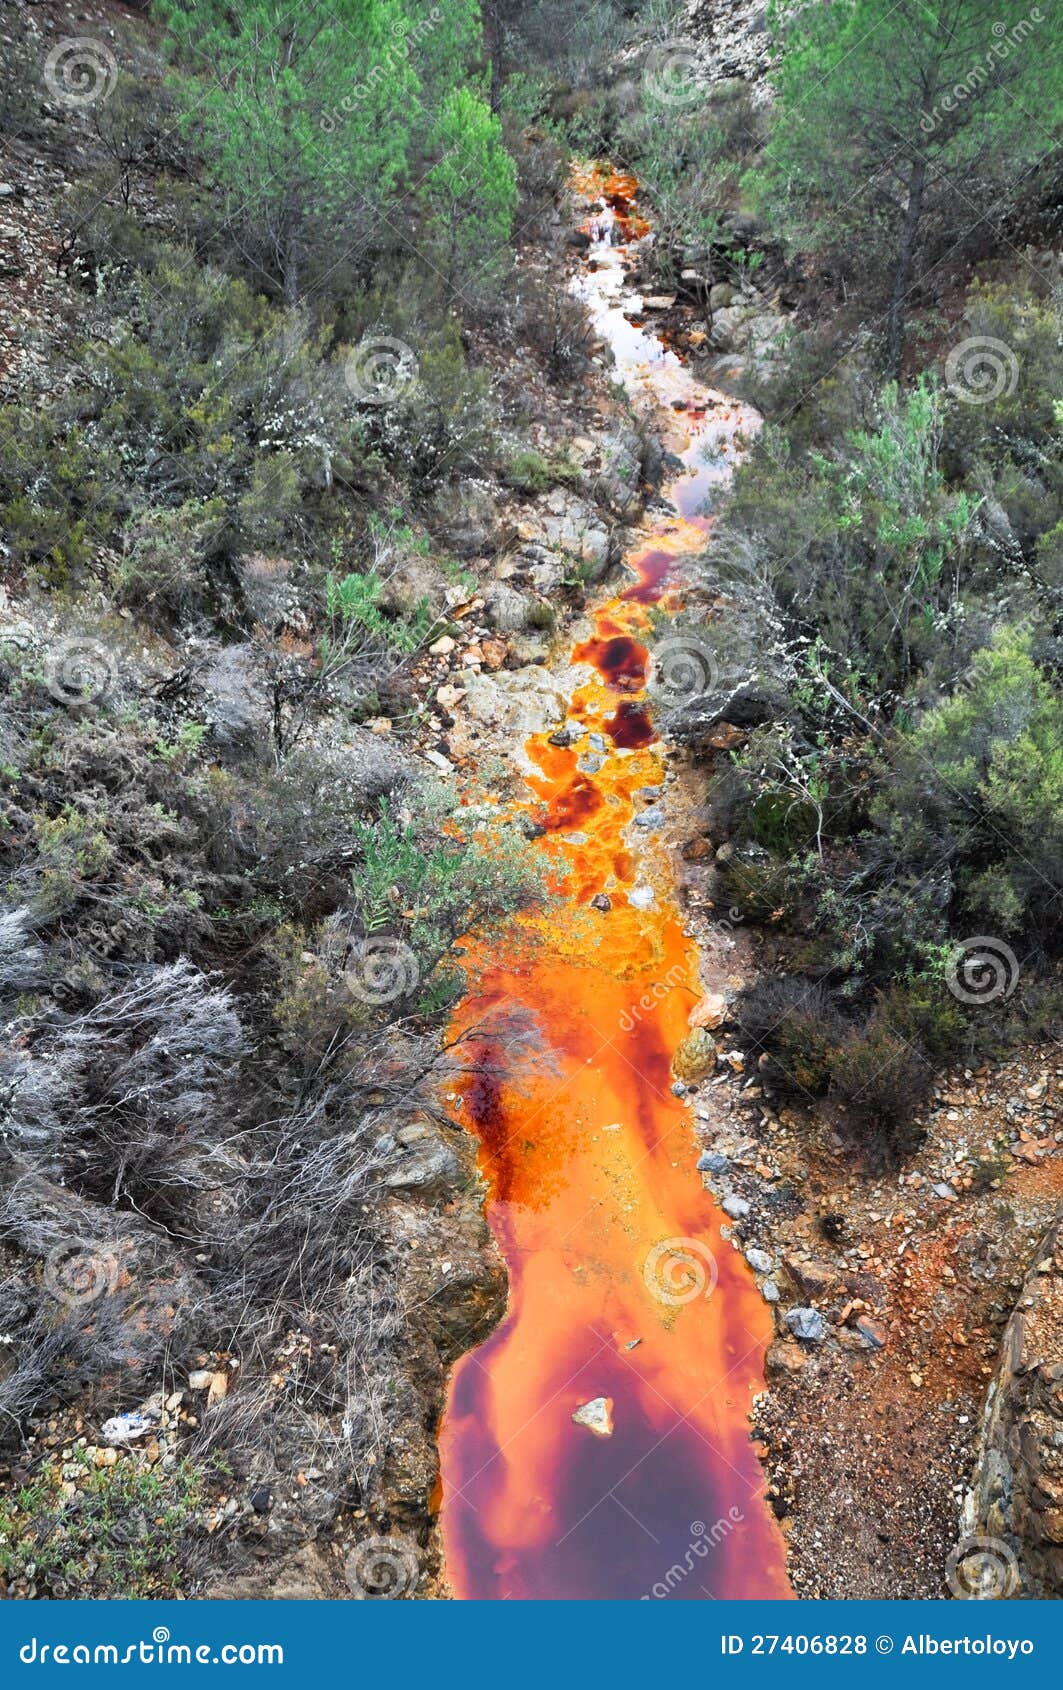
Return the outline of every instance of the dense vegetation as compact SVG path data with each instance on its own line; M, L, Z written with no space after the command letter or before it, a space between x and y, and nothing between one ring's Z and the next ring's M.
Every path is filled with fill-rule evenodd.
M0 408L0 511L6 584L20 610L0 648L3 910L0 920L4 1134L0 1322L19 1337L0 1365L0 1459L75 1405L100 1419L179 1382L196 1352L237 1357L240 1385L176 1468L94 1467L82 1449L15 1485L0 1514L0 1573L23 1594L182 1592L243 1554L232 1522L202 1555L206 1518L237 1474L268 1494L307 1467L329 1480L305 1535L356 1503L384 1505L417 1413L401 1368L418 1354L399 1290L409 1257L396 1202L442 1212L468 1181L441 1108L441 1030L463 982L458 941L547 895L522 834L458 798L403 746L432 713L413 672L496 543L481 488L553 486L552 461L532 450L496 345L522 344L550 382L583 368L587 329L559 274L515 275L514 226L554 217L565 164L558 143L503 130L478 8L372 0L299 15L271 0L247 7L159 2L95 51L104 97L80 103L60 64L43 88L32 17L23 18L1 112L16 179L44 150L76 179L54 208L70 312L40 369L32 362ZM76 1519L54 1518L62 1491L77 1492ZM439 1351L456 1342L440 1309Z
M116 28L101 101L40 78L46 45L20 7L0 107L12 176L45 158L66 317L36 360L36 327L0 408L0 514L5 582L18 609L0 653L0 952L2 1151L0 1328L21 1334L0 1365L0 1455L11 1458L53 1413L135 1406L200 1348L239 1360L239 1388L159 1476L56 1460L10 1485L0 1512L0 1574L49 1594L189 1591L203 1575L203 1510L230 1481L327 1470L329 1499L304 1534L380 1499L389 1462L426 1430L397 1381L412 1339L399 1288L411 1245L391 1206L427 1142L419 1197L434 1216L452 1206L463 1179L439 1104L440 1030L462 984L460 940L547 897L522 834L429 780L404 743L436 733L446 710L417 690L416 666L508 543L491 503L584 486L562 440L544 444L542 391L575 400L590 371L588 323L564 288L562 200L568 158L606 153L641 174L657 237L644 265L715 324L745 289L786 326L760 355L701 369L737 383L766 416L691 588L728 691L743 684L757 720L742 743L705 764L720 909L758 926L766 975L740 1006L748 1046L799 1096L832 1096L871 1155L903 1153L919 1097L942 1062L1059 1030L1058 961L1063 860L1063 377L1057 237L1060 41L1034 7L950 0L944 11L874 0L785 7L767 21L773 82L699 79L673 3L342 0L325 11L267 0L155 0ZM530 607L533 631L585 585L578 569ZM62 1296L54 1288L72 1238L84 1258ZM83 1498L58 1530L52 1515L63 1483Z
M719 700L743 683L759 723L741 749L717 756L710 792L714 836L729 843L719 870L720 904L762 926L768 975L743 1004L744 1032L784 1086L807 1098L830 1092L872 1155L904 1152L919 1098L942 1061L997 1051L1010 1037L1058 1035L1061 1003L1056 985L1063 850L1059 559L1063 486L1059 269L1050 246L1060 227L1056 173L1063 89L1060 46L1043 14L961 0L943 9L850 0L843 5L782 8L769 19L773 100L751 99L747 85L720 84L703 98L651 78L634 110L613 89L602 109L617 151L645 177L665 216L655 261L664 281L711 289L724 306L745 287L778 331L738 379L766 418L704 559L701 588L717 597L710 639L724 673Z

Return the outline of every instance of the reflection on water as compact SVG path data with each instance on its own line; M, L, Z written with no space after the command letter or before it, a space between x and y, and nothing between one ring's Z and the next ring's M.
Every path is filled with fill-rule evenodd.
M492 1011L530 1010L544 1042L540 1064L513 1057L503 1040L481 1042L484 1073L468 1085L463 1109L481 1142L490 1223L510 1269L510 1302L505 1322L455 1369L442 1435L442 1527L449 1578L457 1597L483 1599L636 1599L652 1592L675 1600L788 1595L781 1538L762 1497L761 1472L748 1438L749 1397L759 1383L771 1321L742 1259L719 1236L720 1215L698 1179L689 1114L671 1092L670 1062L697 997L695 958L661 875L654 876L625 835L642 791L663 781L645 698L647 609L662 597L677 559L704 548L712 496L725 482L754 416L696 383L676 353L636 322L641 303L624 280L625 247L648 231L633 208L635 181L592 169L576 183L588 204L592 245L576 282L631 394L655 405L667 445L683 465L626 559L633 582L597 611L593 636L572 654L592 671L570 702L570 718L586 730L577 745L556 747L545 733L528 742L533 796L545 809L544 851L568 864L564 910L539 921L541 944L522 959L485 958L478 992L461 1006L455 1030L490 1025ZM578 1407L597 1396L613 1399L614 1434L598 1438L570 1418ZM592 748L601 768L585 772Z

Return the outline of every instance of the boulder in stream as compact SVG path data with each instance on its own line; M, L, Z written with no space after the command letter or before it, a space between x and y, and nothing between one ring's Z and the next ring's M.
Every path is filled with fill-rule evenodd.
M604 1438L611 1436L614 1429L612 1414L613 1408L613 1398L597 1397L580 1406L571 1417L574 1423L585 1428L597 1437Z

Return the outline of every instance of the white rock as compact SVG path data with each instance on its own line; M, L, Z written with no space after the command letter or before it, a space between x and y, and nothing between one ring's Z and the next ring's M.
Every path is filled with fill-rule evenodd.
M606 1397L597 1397L580 1406L572 1415L573 1422L585 1428L597 1437L604 1438L611 1436L614 1430L612 1414L613 1406L613 1399Z

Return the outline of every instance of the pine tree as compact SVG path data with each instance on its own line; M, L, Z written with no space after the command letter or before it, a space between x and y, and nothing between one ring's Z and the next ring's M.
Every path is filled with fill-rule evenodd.
M832 246L850 263L859 255L869 272L881 267L888 281L885 311L887 364L895 371L903 354L906 308L910 293L967 232L1008 212L1035 163L1058 143L1063 91L1060 75L1061 37L1048 18L1025 0L893 0L810 0L791 16L779 11L774 21L784 49L775 77L777 100L767 163L759 174L760 197L770 219L797 247Z
M296 303L307 249L342 236L346 222L372 215L403 177L419 87L407 43L409 25L398 0L337 0L327 9L271 0L157 0L155 9L167 28L169 50L188 74L180 80L186 130L200 142L233 235L250 249L266 244L270 269L288 303Z
M410 53L422 86L423 105L434 120L450 93L459 86L471 87L478 92L486 91L488 77L481 11L478 0L447 0L444 6L433 0L406 0L410 23Z
M426 178L424 198L429 233L441 267L449 283L454 284L460 274L471 278L492 272L510 238L517 201L516 168L504 145L501 124L486 102L466 87L458 87L449 95L439 115L433 137L439 157Z

